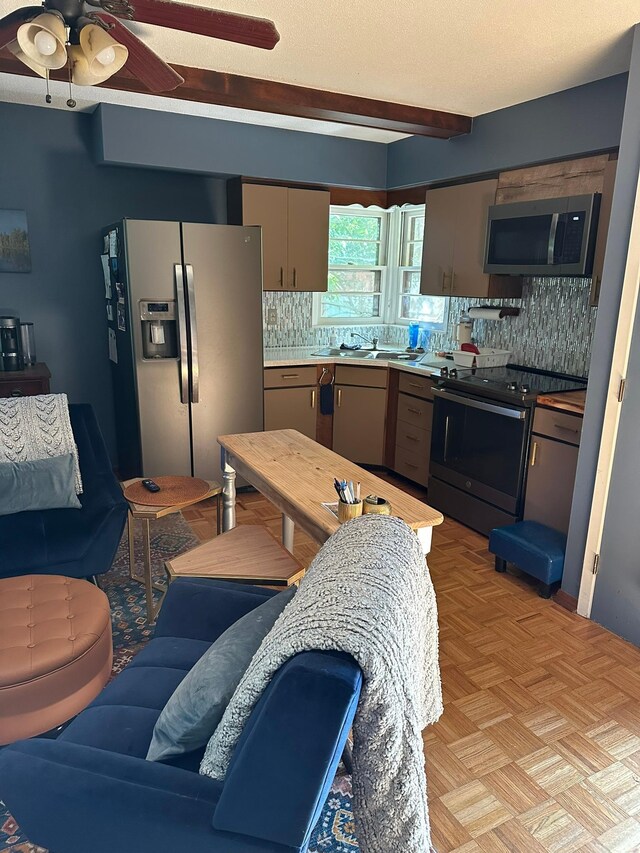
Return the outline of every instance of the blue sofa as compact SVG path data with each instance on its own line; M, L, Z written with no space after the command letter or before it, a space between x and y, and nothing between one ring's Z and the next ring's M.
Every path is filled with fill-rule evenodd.
M361 670L350 656L339 653L307 652L297 655L280 669L254 709L237 746L224 784L197 773L203 749L172 762L156 763L145 760L155 721L174 689L207 648L231 624L275 593L261 588L211 580L179 579L171 585L159 617L154 638L84 712L56 740L34 739L18 742L0 751L0 796L31 841L57 853L111 853L115 850L155 853L194 851L201 853L290 853L307 850L310 835L322 809L343 750L356 709L362 682Z
M86 404L69 404L71 423L78 450L84 492L79 497L83 509L65 509L25 512L0 517L0 578L28 574L56 574L79 578L102 574L110 569L126 522L128 507L113 471L104 442L91 406Z

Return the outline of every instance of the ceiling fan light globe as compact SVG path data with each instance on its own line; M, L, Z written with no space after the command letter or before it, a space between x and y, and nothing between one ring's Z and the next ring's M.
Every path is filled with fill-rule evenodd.
M78 85L94 85L98 82L103 82L122 68L128 59L128 51L126 47L115 40L99 26L92 24L88 24L81 29L79 38L81 51L87 64L87 71L96 82L80 84ZM78 75L86 79L86 73L83 66L78 65Z
M67 63L67 54L66 45L67 37L65 24L60 15L48 12L38 15L35 19L20 26L17 31L17 41L22 52L32 62L47 69L56 69L61 68ZM52 45L54 50L49 52Z
M103 49L98 53L97 53L95 58L97 62L104 66L110 66L115 62L116 58L116 53L113 47L110 46Z
M42 77L46 79L48 69L32 60L27 56L24 53L21 49L17 40L15 40L7 45L7 49L20 61L26 66Z
M52 56L56 51L57 43L54 37L47 30L42 30L37 32L34 38L34 45L38 51L43 56Z

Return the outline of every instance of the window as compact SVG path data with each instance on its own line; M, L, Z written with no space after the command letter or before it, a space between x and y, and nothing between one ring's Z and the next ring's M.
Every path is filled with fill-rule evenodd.
M424 205L416 208L410 208L401 211L399 266L397 302L397 322L404 323L419 321L426 323L428 327L435 330L444 329L446 324L448 303L445 297L420 295L420 276L425 220Z
M313 321L315 325L407 324L414 319L425 323L433 330L446 328L448 301L445 297L420 296L420 273L425 222L425 210L423 205L399 207L389 211L373 208L344 207L332 206L329 229L329 275L327 293L314 294Z
M318 321L322 323L357 322L381 322L383 310L383 292L386 263L386 213L382 211L373 212L359 209L332 208L329 229L329 276L327 293L321 295Z

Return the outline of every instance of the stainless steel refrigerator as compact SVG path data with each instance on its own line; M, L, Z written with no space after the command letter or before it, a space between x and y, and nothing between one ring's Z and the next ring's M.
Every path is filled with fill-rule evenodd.
M217 435L263 430L263 378L261 237L260 228L157 221L125 220L104 231L103 266L118 445L120 475L124 478L137 476L192 475L208 479L220 478L220 452Z

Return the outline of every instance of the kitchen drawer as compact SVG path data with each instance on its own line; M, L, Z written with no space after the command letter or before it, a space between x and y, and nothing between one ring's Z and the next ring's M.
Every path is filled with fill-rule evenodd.
M398 420L396 434L396 445L407 451L419 453L428 456L430 452L431 434L431 430L421 429L404 422Z
M335 384L366 387L387 388L387 381L388 371L386 367L372 368L369 367L345 366L341 364L336 366L335 371Z
M427 486L429 470L429 460L428 449L423 452L409 451L397 444L395 451L395 459L394 470L409 479L426 487Z
M316 385L317 379L316 365L312 366L289 367L275 368L266 368L264 371L264 388L272 388Z
M423 400L400 393L398 396L398 412L397 416L398 424L398 429L400 429L400 421L423 430L430 430L431 428L433 413L433 403L426 400Z
M404 393L409 394L427 399L433 399L432 388L433 382L429 377L401 372L400 371L399 382L399 391Z
M583 420L581 416L550 409L536 408L534 413L533 432L544 435L579 446Z

